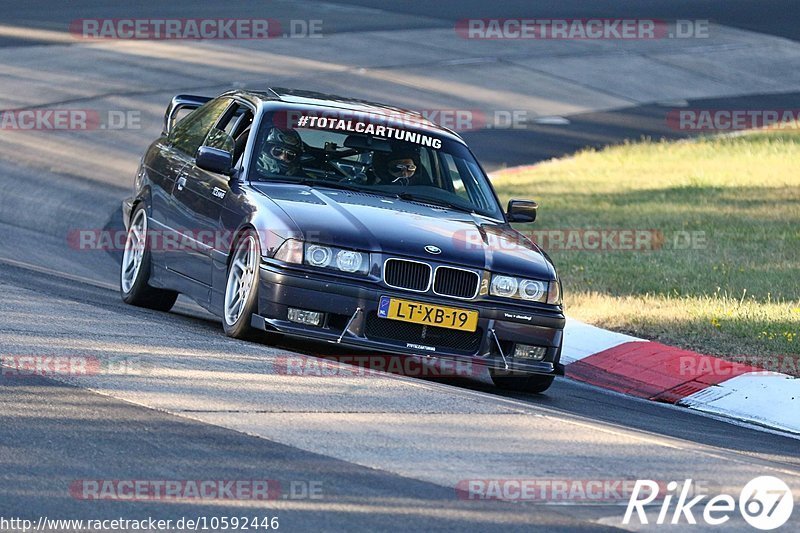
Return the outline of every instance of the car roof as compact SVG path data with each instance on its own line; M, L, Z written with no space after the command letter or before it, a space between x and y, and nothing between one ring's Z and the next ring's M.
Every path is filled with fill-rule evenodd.
M453 130L439 125L427 119L420 112L370 101L305 90L276 87L271 87L264 91L242 90L232 91L233 93L263 102L272 101L278 101L291 104L342 109L365 114L385 117L389 120L396 120L401 115L413 117L414 124L425 129L435 131L457 139L463 143L461 136Z

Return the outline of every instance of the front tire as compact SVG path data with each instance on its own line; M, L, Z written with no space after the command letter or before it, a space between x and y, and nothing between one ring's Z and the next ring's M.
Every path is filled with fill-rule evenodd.
M241 339L249 339L255 337L256 331L251 325L252 315L257 312L259 274L260 260L261 255L258 237L254 230L248 229L241 233L235 245L229 265L223 305L223 325L225 333L231 337Z
M120 269L120 291L123 301L132 305L162 311L169 311L173 306L178 296L178 292L151 287L148 283L151 275L151 255L149 250L147 213L143 204L139 204L132 214Z
M552 384L554 380L554 376L550 375L524 374L510 374L499 375L501 371L496 371L492 370L490 373L495 386L501 389L506 390L536 394L544 393Z

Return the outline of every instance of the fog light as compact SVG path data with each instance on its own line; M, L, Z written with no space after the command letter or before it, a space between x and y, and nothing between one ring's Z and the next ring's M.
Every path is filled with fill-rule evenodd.
M318 326L322 323L324 313L294 308L288 308L288 319L293 322L307 325Z
M516 344L513 356L520 359L528 359L538 361L543 360L547 351L547 347L520 344Z

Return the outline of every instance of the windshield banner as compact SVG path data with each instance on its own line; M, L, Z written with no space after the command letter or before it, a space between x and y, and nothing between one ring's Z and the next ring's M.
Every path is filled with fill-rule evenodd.
M436 149L440 149L442 145L441 139L420 133L391 126L378 125L361 121L349 119L342 119L302 115L297 118L296 127L303 128L315 128L342 131L370 135L412 143Z

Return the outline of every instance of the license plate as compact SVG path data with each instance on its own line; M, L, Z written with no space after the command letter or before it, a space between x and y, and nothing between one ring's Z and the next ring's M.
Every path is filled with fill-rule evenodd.
M479 315L477 311L429 304L401 299L382 296L379 303L378 316L384 318L408 322L473 332L477 329Z

